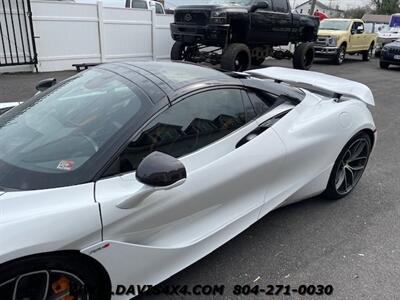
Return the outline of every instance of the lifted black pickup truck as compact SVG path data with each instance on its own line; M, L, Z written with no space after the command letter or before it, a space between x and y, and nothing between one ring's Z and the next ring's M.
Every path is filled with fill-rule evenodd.
M171 59L198 62L208 61L214 64L221 63L221 68L232 71L242 71L247 69L252 65L261 65L267 56L273 56L277 58L293 58L294 67L300 69L309 69L313 63L314 53L312 42L316 41L319 24L319 18L292 13L288 0L214 0L212 5L190 5L178 7L175 11L175 21L171 25L171 37L176 41L171 51ZM289 51L273 50L273 46L284 46L290 43L296 44L294 55Z

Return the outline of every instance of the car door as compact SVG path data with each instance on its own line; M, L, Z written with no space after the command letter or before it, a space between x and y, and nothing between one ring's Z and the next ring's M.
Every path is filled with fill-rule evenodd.
M268 8L258 9L253 12L249 12L250 18L250 22L251 30L249 30L248 37L249 42L260 44L268 44L268 40L272 42L276 35L273 30L274 25L273 20L274 22L272 0L267 0L265 1L259 1L267 3Z
M365 48L363 47L364 41L363 42L364 34L363 36L364 30L364 26L362 22L359 22L355 21L352 26L351 30L350 43L351 48L349 49L352 51L359 51Z
M247 97L243 97L245 91L232 88L218 88L192 94L176 100L171 107L157 115L140 131L133 137L104 178L96 183L95 194L101 209L104 244L95 246L84 251L99 260L110 272L110 277L114 279L113 284L156 284L209 253L248 227L258 219L263 205L266 199L266 190L274 190L270 183L275 183L286 154L284 145L274 130L260 131L260 119L271 117L276 111L270 111L257 118L253 106ZM159 151L178 157L186 168L187 178L184 184L168 190L158 191L144 198L134 206L128 209L122 209L117 207L120 202L140 194L144 186L135 178L135 170L143 158L153 151Z
M273 0L273 9L274 13L272 15L273 28L272 28L274 39L275 37L276 41L282 44L288 44L289 38L292 28L292 15L289 8L289 3L285 0Z
M259 121L254 119L255 113L252 105L242 96L242 91L235 89L219 89L198 93L181 100L152 120L140 134L133 139L119 157L120 174L96 182L96 200L101 204L104 229L104 239L117 240L129 243L164 248L191 245L209 236L238 219L247 217L250 225L257 219L259 210L264 201L267 184L277 173L285 152L285 148L277 135L272 130L246 142L247 137L259 129ZM136 180L134 171L143 158L154 151L159 151L177 157L186 166L187 180L182 186L166 191L153 194L131 209L117 209L117 204L124 198L135 194L143 185Z

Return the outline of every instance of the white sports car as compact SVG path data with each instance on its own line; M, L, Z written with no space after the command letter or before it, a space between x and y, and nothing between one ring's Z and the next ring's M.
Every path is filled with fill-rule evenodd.
M102 65L79 74L50 88L3 114L0 118L0 296L1 300L40 299L88 300L129 299L129 295L111 295L118 285L155 285L198 260L228 241L268 213L278 207L320 194L331 199L339 199L353 191L363 174L376 139L376 129L368 105L374 106L373 96L369 88L362 84L319 73L272 67L240 73L225 74L211 69L186 64L185 63L117 63Z

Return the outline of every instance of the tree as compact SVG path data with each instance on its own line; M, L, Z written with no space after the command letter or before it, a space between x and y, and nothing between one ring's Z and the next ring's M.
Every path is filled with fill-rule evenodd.
M364 7L359 7L348 9L345 12L345 18L355 18L360 19L367 13L371 12L371 9L367 6L362 6Z
M375 13L380 14L390 15L395 13L400 12L400 0L371 0L371 3L376 9Z

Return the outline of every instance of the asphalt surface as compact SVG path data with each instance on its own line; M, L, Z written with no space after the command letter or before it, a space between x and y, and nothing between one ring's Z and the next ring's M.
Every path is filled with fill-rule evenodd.
M287 284L294 288L302 284L316 284L332 285L334 289L333 296L306 297L294 296L288 297L278 296L271 299L399 299L400 295L400 116L400 67L389 70L380 70L376 58L369 62L362 62L360 58L354 57L340 66L333 65L325 61L317 62L311 70L318 71L358 81L368 85L375 95L376 104L373 113L377 126L379 137L367 170L354 193L342 200L334 202L319 198L310 199L272 212L238 236L208 256L162 283L160 287L182 285L194 286L199 284L226 285L225 295L213 297L217 299L269 299L265 296L235 297L231 291L236 284L245 284L266 286L270 284ZM69 71L53 74L0 74L0 102L7 101L23 100L33 94L35 84L40 78L55 77L60 80L74 73ZM290 66L290 61L266 61L265 66L279 65ZM140 299L165 299L165 296L147 296ZM183 299L210 299L211 297L191 296ZM176 296L172 299L182 298Z

